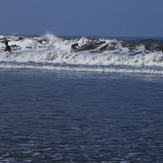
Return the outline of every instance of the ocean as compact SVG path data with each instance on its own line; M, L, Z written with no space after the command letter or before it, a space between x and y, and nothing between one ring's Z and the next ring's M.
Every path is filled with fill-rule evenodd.
M117 163L159 163L163 162L163 158L162 154L163 148L163 103L162 99L163 91L163 43L162 38L90 38L83 37L79 38L56 37L50 34L42 36L31 37L19 36L0 36L0 101L0 161L2 163L51 163L55 162L60 163ZM4 52L4 40L8 40L12 50L12 53ZM70 45L79 43L79 48L72 50Z

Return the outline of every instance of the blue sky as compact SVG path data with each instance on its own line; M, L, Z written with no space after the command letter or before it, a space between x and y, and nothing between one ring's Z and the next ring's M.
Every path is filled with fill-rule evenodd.
M3 35L18 34L40 35L44 34L48 31L56 35L69 36L122 36L153 37L163 37L163 0L4 0L0 2L0 34Z

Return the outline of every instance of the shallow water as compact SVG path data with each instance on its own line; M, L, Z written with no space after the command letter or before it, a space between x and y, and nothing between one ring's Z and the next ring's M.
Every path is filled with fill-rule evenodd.
M97 73L90 73L67 71L48 71L26 70L10 70L1 69L0 72L0 132L0 162L5 163L25 163L30 162L35 163L68 162L109 163L127 163L140 162L144 163L149 162L163 162L163 158L162 154L163 148L163 127L162 113L163 81L162 83L163 76L155 75L139 75L112 73L107 74Z

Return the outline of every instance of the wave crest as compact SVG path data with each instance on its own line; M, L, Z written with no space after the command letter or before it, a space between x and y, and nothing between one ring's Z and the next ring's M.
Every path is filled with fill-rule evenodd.
M5 66L7 63L11 64L11 62L17 64L21 63L26 64L34 63L51 64L62 64L84 66L90 65L95 66L130 66L130 68L136 66L140 68L145 67L158 67L163 68L163 46L160 44L156 44L154 40L153 43L148 44L150 40L143 42L144 41L130 42L120 41L113 39L112 40L108 39L92 39L84 37L78 39L64 38L60 38L55 36L51 34L47 34L39 37L33 37L11 36L0 36L0 48L1 46L0 55L0 60L1 64L5 62ZM4 45L4 40L8 40L10 45L12 49L12 53L6 53L3 51ZM77 43L79 44L79 48L72 50L71 45Z

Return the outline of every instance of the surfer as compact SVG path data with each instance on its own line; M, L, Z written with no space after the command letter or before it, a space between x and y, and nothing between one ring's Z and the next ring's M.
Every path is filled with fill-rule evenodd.
M11 52L11 48L8 44L8 41L5 41L5 52Z
M75 50L79 47L78 43L74 43L76 44L72 44L71 47L74 51Z

